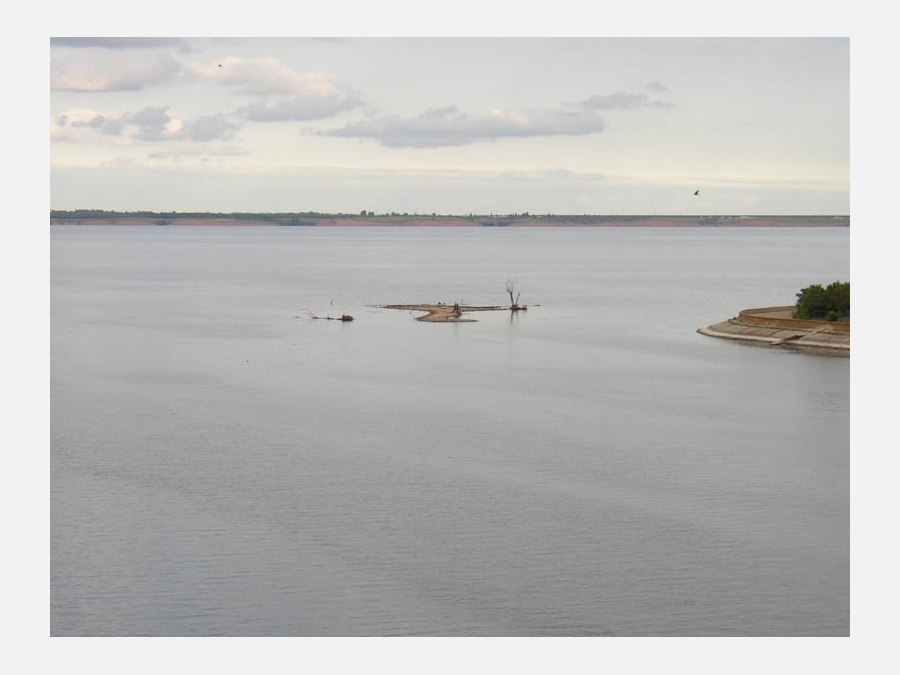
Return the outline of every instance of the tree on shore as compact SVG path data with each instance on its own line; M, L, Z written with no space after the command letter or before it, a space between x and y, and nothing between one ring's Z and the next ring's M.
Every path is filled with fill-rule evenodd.
M849 282L834 281L826 287L819 284L815 284L802 289L797 294L797 300L793 314L794 318L805 319L824 319L830 322L850 318L850 286Z

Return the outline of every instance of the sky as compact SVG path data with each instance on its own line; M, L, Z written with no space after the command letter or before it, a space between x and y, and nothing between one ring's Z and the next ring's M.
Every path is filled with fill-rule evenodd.
M66 37L49 38L50 209L69 210L260 212L499 214L825 215L850 213L850 39L846 37L492 37L306 38Z

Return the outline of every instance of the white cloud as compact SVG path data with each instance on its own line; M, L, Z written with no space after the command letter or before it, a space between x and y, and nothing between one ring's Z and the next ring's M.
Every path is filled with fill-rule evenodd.
M230 57L217 62L187 65L186 70L191 74L220 83L225 86L234 88L240 94L261 96L272 95L299 95L321 97L335 96L340 92L340 87L328 77L322 74L302 72L276 59L271 58L245 59Z
M177 62L167 53L153 52L136 52L118 53L113 51L90 50L51 60L50 79L51 90L62 91L96 92L113 91L139 91L147 87L166 83L178 75L181 69Z
M363 102L361 96L349 86L342 84L323 74L302 72L276 59L269 58L245 59L230 57L216 62L188 65L185 70L191 75L214 82L233 90L239 95L261 97L256 102L241 106L234 112L235 116L254 121L269 121L310 120L326 118L361 106Z

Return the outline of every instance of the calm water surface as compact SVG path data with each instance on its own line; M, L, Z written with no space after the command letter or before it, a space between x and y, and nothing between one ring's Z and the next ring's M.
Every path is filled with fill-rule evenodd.
M51 227L51 634L79 636L506 636L849 635L849 360L739 344L698 335L695 330L754 306L791 304L800 287L850 278L848 229L563 229L89 228ZM514 278L528 312L478 312L475 324L426 324L380 304L433 302L505 304L505 280ZM351 313L354 323L311 320L305 309L320 315Z

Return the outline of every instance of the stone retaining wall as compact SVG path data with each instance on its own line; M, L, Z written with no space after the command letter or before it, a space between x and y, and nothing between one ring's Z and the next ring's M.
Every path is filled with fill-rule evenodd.
M743 324L785 329L814 330L827 325L831 332L850 334L850 321L840 321L832 322L817 320L809 320L790 318L794 306L780 306L778 307L767 307L746 309L739 312L738 321Z

